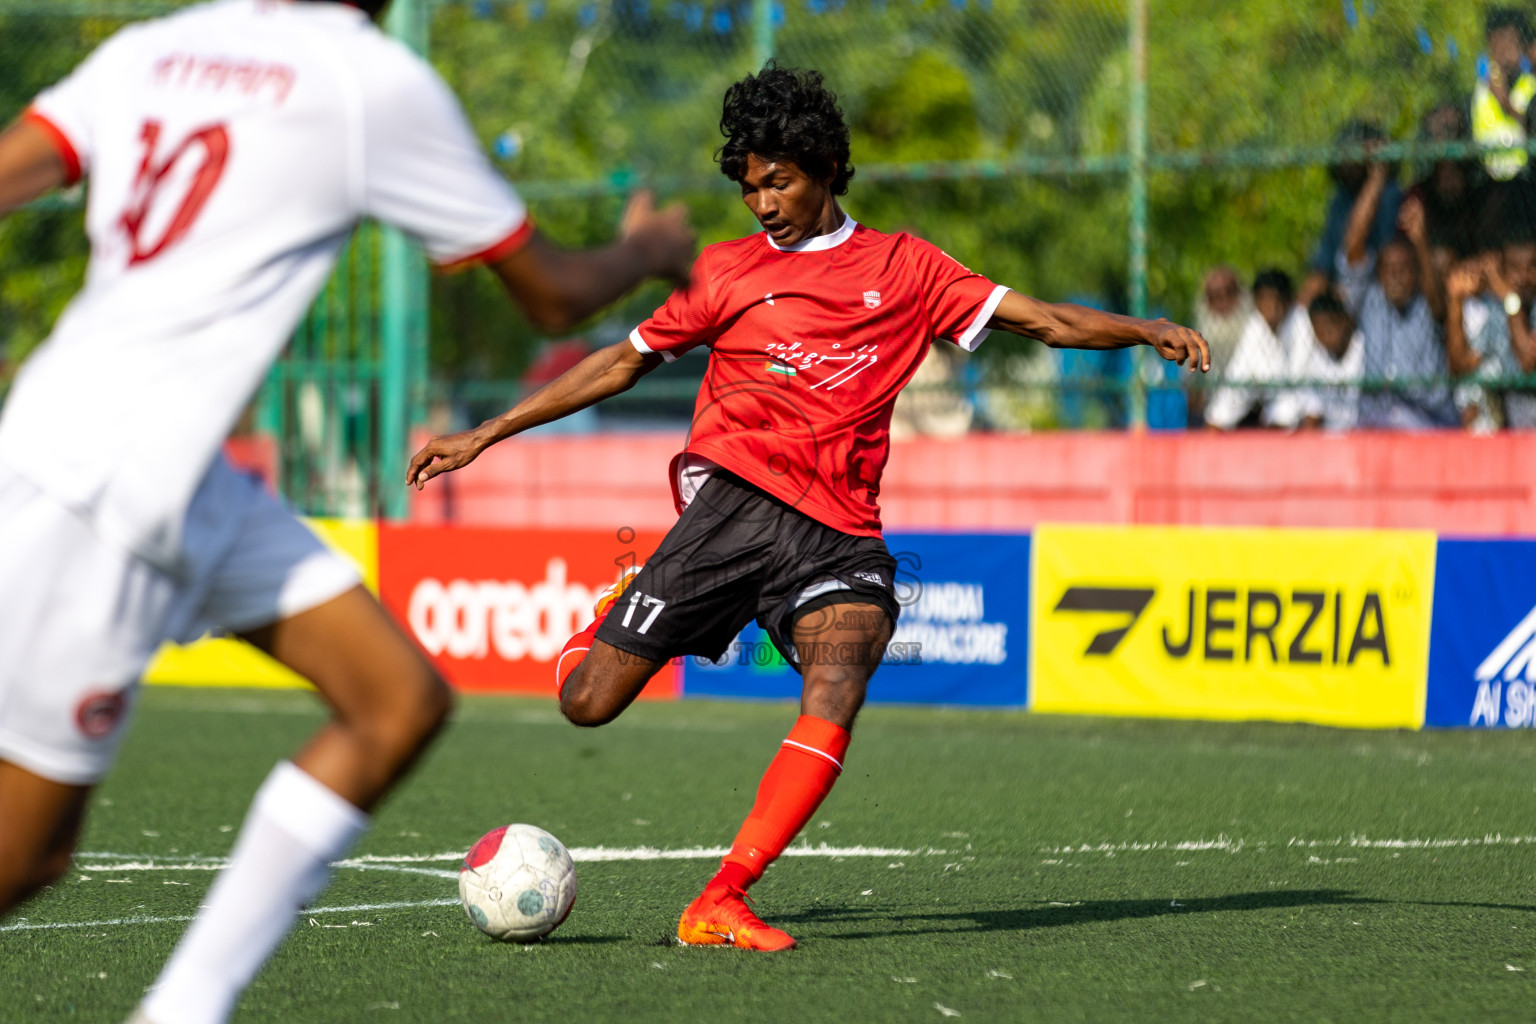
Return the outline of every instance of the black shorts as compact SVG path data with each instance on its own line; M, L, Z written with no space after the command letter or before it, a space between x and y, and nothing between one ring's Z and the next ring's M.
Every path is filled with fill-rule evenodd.
M792 636L798 618L833 603L870 603L884 608L894 624L900 611L895 588L896 563L882 538L846 534L818 522L734 474L721 470L711 476L640 572L631 581L596 633L597 639L647 660L664 661L684 654L719 660L740 632L754 617L786 660L799 671Z

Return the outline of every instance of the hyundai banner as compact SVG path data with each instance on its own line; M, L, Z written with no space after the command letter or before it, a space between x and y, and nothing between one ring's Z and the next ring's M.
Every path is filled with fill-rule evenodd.
M1026 670L1030 541L1028 535L889 534L886 541L898 564L896 587L902 611L882 664L869 684L870 702L1023 707L1027 702ZM684 670L685 695L766 698L799 698L801 677L775 652L764 631L754 623L747 626L717 663L688 658Z

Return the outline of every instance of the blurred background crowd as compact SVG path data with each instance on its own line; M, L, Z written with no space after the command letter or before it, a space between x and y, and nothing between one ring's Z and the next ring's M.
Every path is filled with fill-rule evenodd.
M1418 139L1430 143L1479 143L1481 157L1433 159L1419 175L1406 177L1397 162L1370 158L1331 167L1335 185L1311 259L1295 275L1280 267L1262 267L1246 279L1229 264L1206 273L1194 320L1211 343L1219 386L1191 395L1191 407L1210 429L1310 427L1396 429L1465 428L1476 431L1536 427L1536 383L1523 380L1536 369L1533 306L1536 301L1536 180L1526 146L1536 118L1536 38L1526 11L1500 6L1486 13L1485 53L1478 58L1476 87L1470 96L1440 102L1422 116ZM1361 119L1345 126L1337 142L1369 152L1390 140L1381 126Z
M1041 298L1193 323L1214 343L1215 372L1198 380L1136 352L1064 353L998 332L970 357L940 344L896 410L895 436L1085 429L1519 428L1531 424L1532 178L1533 19L1528 0L638 0L394 0L388 30L427 56L462 99L475 132L551 238L575 246L610 239L626 197L641 185L687 203L705 244L743 235L755 225L712 161L724 88L768 58L823 71L849 119L856 172L845 207L861 223L919 234L989 277ZM315 514L405 514L397 469L419 432L452 429L494 415L598 346L619 341L666 296L646 288L572 337L547 338L516 317L487 274L432 275L407 240L365 227L253 404L244 431L264 451L285 496ZM0 386L45 336L85 274L82 191L50 198L0 225ZM179 9L190 0L0 0L0 117L13 116L126 22ZM630 392L553 428L576 431L687 430L707 354L700 351L666 366Z

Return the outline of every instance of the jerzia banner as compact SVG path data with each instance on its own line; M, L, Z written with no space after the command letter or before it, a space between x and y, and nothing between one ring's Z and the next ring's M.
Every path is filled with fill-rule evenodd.
M1429 532L1288 530L1161 527L1042 526L1034 536L1030 707L1037 711L1224 719L1263 719L1344 725L1416 727L1422 723L1436 542Z

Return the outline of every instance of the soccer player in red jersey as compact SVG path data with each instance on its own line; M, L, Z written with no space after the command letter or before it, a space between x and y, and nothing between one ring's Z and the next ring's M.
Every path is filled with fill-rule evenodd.
M412 458L407 479L419 487L436 474L463 467L491 444L624 391L662 362L701 344L712 349L689 440L671 468L680 518L650 560L567 646L556 666L562 711L575 725L600 726L620 714L668 659L686 654L718 658L753 617L803 678L802 713L766 772L753 807L720 869L679 920L679 940L772 951L794 947L793 937L758 920L744 894L809 820L841 772L854 720L899 614L893 560L882 538L877 500L893 404L937 338L974 350L991 329L1004 329L1060 348L1107 349L1149 344L1163 357L1205 372L1210 354L1200 334L1182 326L1037 301L972 272L929 243L907 234L885 234L850 220L838 202L852 176L848 127L819 73L770 66L726 91L718 160L764 231L703 249L690 282L622 343L601 350L503 415L471 430L435 439Z

